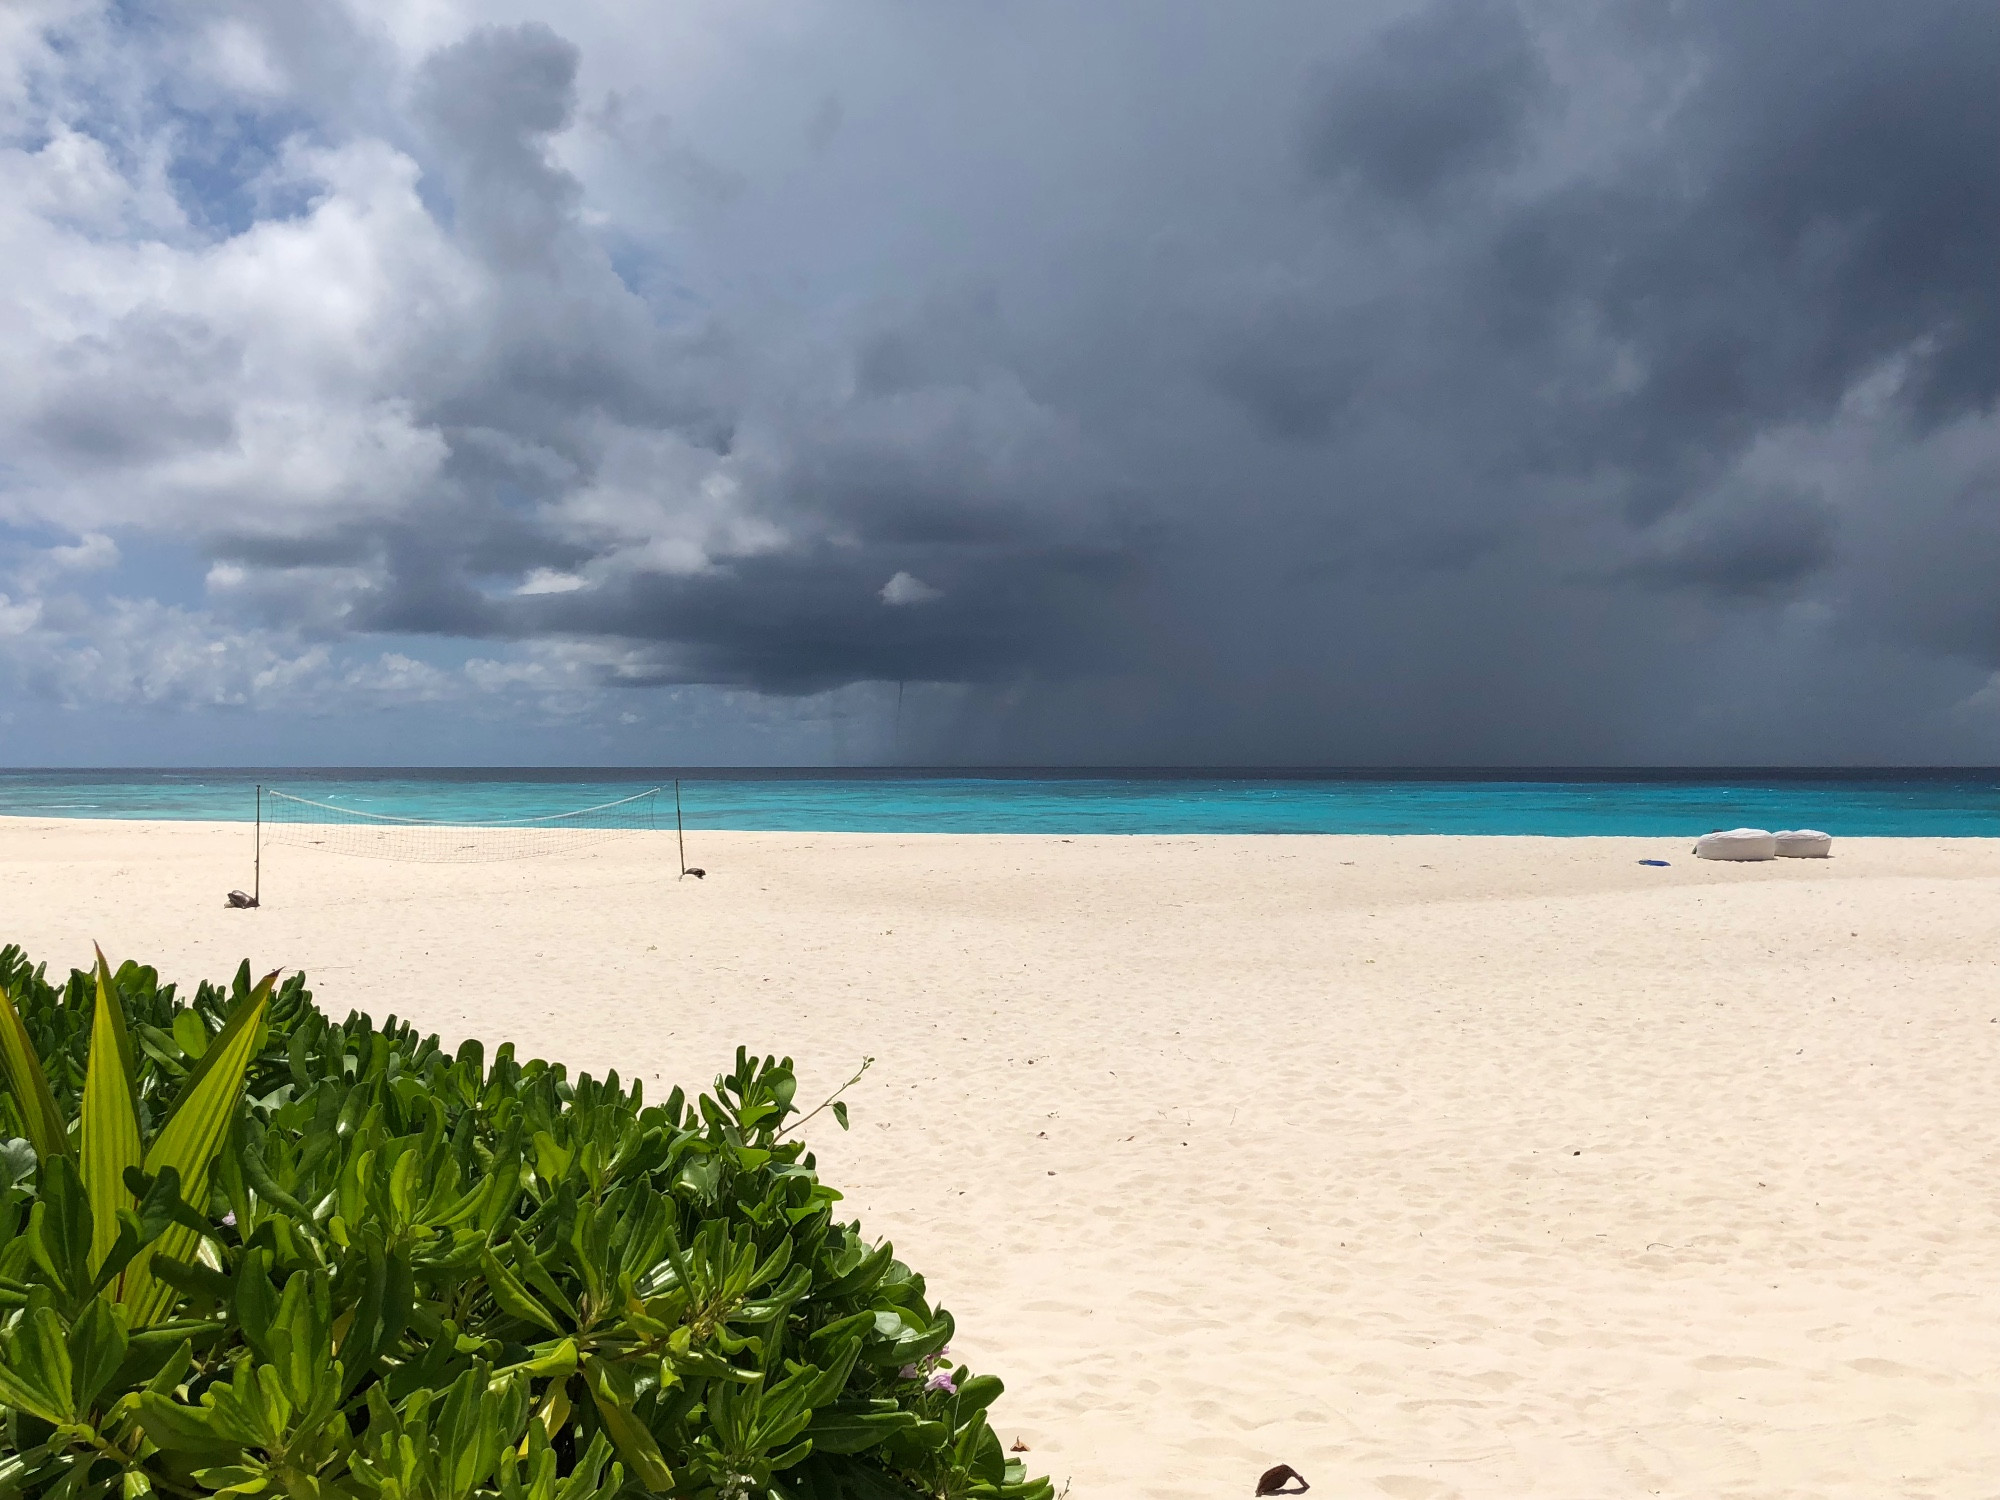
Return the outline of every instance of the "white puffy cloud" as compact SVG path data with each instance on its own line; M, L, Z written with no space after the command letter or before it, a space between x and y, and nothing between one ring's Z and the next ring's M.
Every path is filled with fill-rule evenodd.
M899 571L881 588L879 596L884 604L892 606L906 606L926 603L942 597L942 591L922 581L906 571Z

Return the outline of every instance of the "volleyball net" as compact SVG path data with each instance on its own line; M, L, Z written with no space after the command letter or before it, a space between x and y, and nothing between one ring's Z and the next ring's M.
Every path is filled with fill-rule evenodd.
M262 787L258 793L258 856L265 845L301 847L349 856L432 863L464 863L500 861L588 852L614 836L657 829L655 804L662 788L655 787L632 795L570 812L503 819L435 819L365 811Z

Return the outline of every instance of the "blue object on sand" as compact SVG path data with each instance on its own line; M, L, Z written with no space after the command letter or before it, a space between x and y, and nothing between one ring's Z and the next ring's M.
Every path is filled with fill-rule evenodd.
M1665 867L1669 866L1669 861L1654 859L1642 859L1638 861L1641 865L1659 867Z

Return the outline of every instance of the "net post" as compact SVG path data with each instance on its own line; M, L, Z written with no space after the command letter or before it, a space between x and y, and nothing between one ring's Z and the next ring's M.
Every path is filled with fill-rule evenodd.
M261 783L256 788L256 800L253 866L253 883L252 906L261 906Z
M677 844L680 867L680 878L685 878L687 871L685 856L684 831L681 804L680 780L676 778L675 786Z

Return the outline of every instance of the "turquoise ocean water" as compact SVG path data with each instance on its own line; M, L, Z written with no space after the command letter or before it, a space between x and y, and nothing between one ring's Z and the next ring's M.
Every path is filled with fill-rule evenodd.
M673 826L672 782L678 774L688 828L803 831L1178 834L1215 833L1423 833L1680 837L1732 826L1816 827L1839 836L2000 836L2000 770L1802 772L1798 771L1208 772L1121 771L399 770L248 769L203 771L0 771L0 814L85 818L250 820L256 784L362 812L471 823L565 813L664 784L653 810L660 826Z

